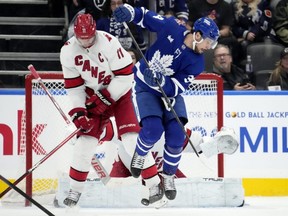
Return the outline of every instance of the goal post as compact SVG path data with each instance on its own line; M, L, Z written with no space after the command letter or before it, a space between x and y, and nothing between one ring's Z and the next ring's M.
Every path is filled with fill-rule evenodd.
M32 74L28 74L25 79L25 115L26 121L25 128L21 130L25 131L25 142L20 144L21 151L25 151L26 157L26 170L28 170L37 162L36 156L40 155L40 159L45 153L41 152L41 148L45 146L40 143L37 145L37 138L42 132L40 124L44 124L43 127L49 127L47 120L54 116L58 116L49 123L51 123L50 127L57 126L54 130L49 130L51 134L46 135L49 139L43 141L52 143L49 147L50 149L45 151L46 153L69 135L65 132L66 128L65 122L50 100L38 81ZM67 99L67 94L64 88L63 75L62 73L41 73L40 76L51 95L55 98L67 113L70 109L66 106L69 101ZM31 196L35 193L55 193L57 188L57 179L52 179L59 176L53 174L51 179L42 179L42 176L39 176L37 169L35 172L26 177L26 193ZM53 170L53 166L49 167L50 162L48 161L39 168L43 173L43 168L48 167ZM62 130L63 134L57 136L53 131L61 131ZM37 119L37 116L45 116L46 114L47 118L43 118ZM29 201L26 201L25 205L29 205ZM38 184L40 184L38 189Z
M183 93L187 111L188 117L188 122L186 126L190 129L200 131L202 135L210 136L214 136L218 132L224 124L223 112L224 114L223 105L223 79L219 75L211 73L202 73L191 83L188 89ZM217 172L215 176L220 177L224 177L224 154L220 154L215 157L217 158L211 163L215 163ZM197 159L193 160L201 165ZM207 174L211 176L211 173ZM203 134L203 130L205 131Z
M216 119L217 125L217 130L220 131L221 127L224 126L224 120L223 113L224 115L223 102L223 90L224 92L223 85L223 79L218 75L210 73L204 73L206 74L201 74L198 79L201 80L210 82L210 85L214 86L211 89L211 94L216 94L216 104L215 106L217 114L217 121ZM223 154L219 154L218 157L218 177L224 177L224 156Z
M30 74L26 76L25 87L25 110L22 115L21 134L21 139L19 145L20 152L25 155L26 165L24 172L29 169L52 149L69 135L67 132L66 123L60 113L58 112L38 81ZM198 130L204 135L213 136L223 125L223 81L219 75L207 73L203 73L196 78L190 85L188 90L183 94L186 105L189 122L186 126L193 131ZM42 164L31 174L26 177L25 185L26 193L31 197L37 196L42 197L48 195L48 198L42 203L50 203L54 201L50 193L54 196L57 191L59 177L64 173L68 174L73 145L66 144L50 158ZM59 104L65 113L68 113L71 108L64 85L63 73L39 73L40 76L47 89ZM222 153L213 159L216 163L216 173L213 173L213 177L224 177L224 158ZM196 155L191 152L187 154L187 160L183 160L184 167L190 169L192 159L199 160ZM188 174L197 172L188 170ZM211 173L203 174L209 177ZM196 175L201 177L202 173ZM26 201L26 206L30 203Z

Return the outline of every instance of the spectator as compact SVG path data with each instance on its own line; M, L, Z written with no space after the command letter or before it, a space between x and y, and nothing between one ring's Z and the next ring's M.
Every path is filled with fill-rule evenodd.
M280 86L281 90L288 90L288 47L286 47L286 49L285 47L281 53L280 58L280 59L281 60L276 63L276 67L273 71L269 79L267 84L269 90L269 86Z
M279 43L283 44L286 47L288 47L288 0L280 0L275 9L275 14L273 14L273 25L276 35L276 37Z
M128 48L130 49L126 49L126 50L131 56L133 64L134 65L139 61L141 57L139 53L136 49L132 48Z
M106 0L97 1L89 0L68 0L68 18L69 24L67 34L67 40L74 36L74 22L76 18L79 14L84 14L88 13L91 14L96 22L99 18L100 19L102 12L102 8Z
M217 24L220 31L220 37L227 37L231 35L230 32L230 28L232 24L233 17L231 8L229 4L223 0L188 0L189 18L189 23L192 27L195 20L196 20L201 17L206 16L214 20L216 24Z
M101 18L102 14L103 7L106 1L107 0L96 0L98 1L92 0L69 0L67 1L68 9L68 17L69 23L70 23L67 37L68 39L72 37L74 35L74 31L73 30L75 18L78 16L76 15L87 13L91 14L96 21ZM129 3L134 1L132 0L127 0Z
M113 11L118 7L124 3L128 2L124 0L106 0L105 5L104 3L102 14L104 15L97 22L97 30L102 30L107 32L118 38L119 41L124 48L127 49L134 47L132 38L129 35L122 23L117 23L114 18L113 15ZM132 33L142 52L145 52L147 47L146 44L141 27L136 25L132 23L129 23L128 25Z
M233 62L239 62L238 47L238 43L236 39L232 34L231 29L233 22L233 16L232 9L231 5L224 0L188 0L189 17L188 24L193 26L194 21L201 17L206 16L212 19L217 25L220 31L220 37L218 41L219 44L223 44L228 45L232 52Z
M248 74L243 70L232 63L232 59L230 50L228 46L222 44L218 44L214 50L213 72L214 73L219 75L222 77L224 85L224 90L254 90L256 89L254 85L250 82Z
M247 54L246 53L247 46L252 43L259 42L263 42L266 37L271 35L270 34L272 27L272 13L270 7L270 3L266 0L237 0L232 2L232 6L234 17L234 23L232 26L232 31L241 46L241 54L239 59L243 61Z
M156 12L161 15L172 14L177 18L185 22L185 24L188 20L189 11L186 2L186 0L156 0ZM152 9L151 7L153 6L149 5L149 1L145 0L139 0L137 4L135 6L140 7L138 6L143 6L147 8Z
M97 1L89 0L69 0L68 3L69 14L68 12L69 23L70 21L71 23L74 18L75 20L76 15L81 11L83 10L84 11L80 13L89 13L93 16L94 20L98 20L101 16L101 14L102 8L106 0Z
M275 11L275 9L280 0L269 0L272 13L273 15Z

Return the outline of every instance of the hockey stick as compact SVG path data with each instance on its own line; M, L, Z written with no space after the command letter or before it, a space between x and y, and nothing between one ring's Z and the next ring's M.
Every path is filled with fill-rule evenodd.
M8 188L12 188L13 189L21 195L26 199L28 200L44 212L48 215L51 216L56 216L48 210L43 206L31 197L29 196L23 191L13 184L7 179L5 178L1 175L0 174L0 179L4 182L10 187Z
M65 144L72 138L81 130L79 129L77 129L66 138L51 151L46 155L38 162L32 167L28 170L20 177L13 183L13 185L17 185L20 182L25 178L37 168L44 162L49 158L59 149ZM3 191L0 195L0 198L2 198L5 194L11 190L11 187L8 187L7 189Z
M93 168L104 185L108 185L107 184L111 179L110 175L108 173L95 154L94 154L92 158L91 164Z
M40 84L43 89L47 94L56 108L59 112L67 124L69 127L69 125L73 125L69 119L61 108L61 107L50 93L44 83L40 76L32 64L31 63L28 67L28 68L32 74L37 80ZM93 167L104 185L105 185L109 182L110 178L111 178L106 170L99 160L94 154L91 163L92 167Z
M163 97L164 97L165 101L173 114L176 120L182 129L189 143L193 149L198 158L199 156L199 155L191 140L190 139L189 135L187 133L183 124L179 118L168 97L160 84L158 79L155 78L157 85ZM135 39L126 22L123 22L123 24L128 33L132 39L132 40L134 44L144 61L147 67L150 68L149 64L147 60L142 52Z
M52 102L63 118L67 124L68 126L72 124L71 122L59 105L55 99L48 90L40 76L32 64L31 63L28 67L28 68L32 74L37 80L40 84L43 90L45 91Z

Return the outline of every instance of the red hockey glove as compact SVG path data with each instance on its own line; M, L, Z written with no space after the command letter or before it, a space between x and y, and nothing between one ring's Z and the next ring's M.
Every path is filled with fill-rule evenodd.
M93 95L86 101L86 106L88 111L94 114L100 115L101 114L109 107L115 103L115 102L111 97L109 92L107 89L103 89L99 91L98 91Z
M77 128L81 128L81 131L87 133L91 131L94 126L93 120L88 118L87 116L87 112L85 108L74 108L68 113L71 117L73 122Z

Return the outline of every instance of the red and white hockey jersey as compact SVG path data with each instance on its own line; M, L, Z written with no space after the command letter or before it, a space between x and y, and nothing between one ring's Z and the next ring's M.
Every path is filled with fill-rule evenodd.
M88 48L83 48L75 37L73 37L67 41L61 49L60 56L65 82L65 87L72 103L72 107L85 107L86 97L91 95L96 91L105 88L110 92L112 98L116 101L127 92L132 86L133 81L132 62L130 54L123 48L115 37L108 33L103 31L96 31L96 39L94 45Z

